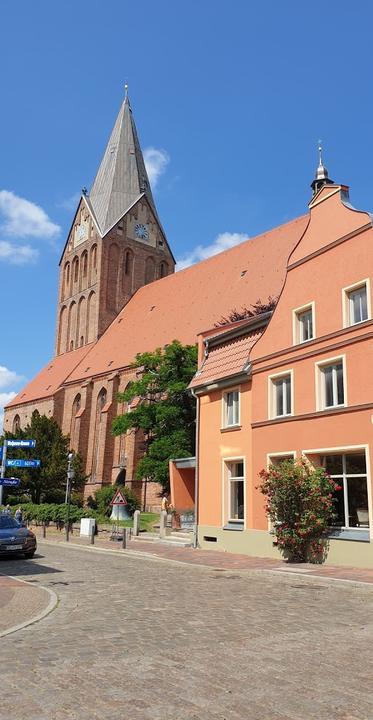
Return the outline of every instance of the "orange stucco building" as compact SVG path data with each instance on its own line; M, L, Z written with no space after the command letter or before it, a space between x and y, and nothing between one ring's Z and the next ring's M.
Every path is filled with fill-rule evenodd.
M356 210L350 206L348 188L328 180L327 172L320 162L308 215L297 221L301 231L289 254L282 288L274 311L200 335L200 367L190 386L198 402L196 470L196 507L198 543L201 547L246 553L255 556L279 556L264 509L264 499L258 488L260 470L287 457L306 458L312 463L326 467L342 488L336 502L338 517L330 533L330 544L327 562L373 567L371 458L373 454L373 380L371 370L373 355L373 328L371 274L373 266L373 228L371 215ZM182 483L182 470L172 467L174 502L178 506L178 488Z

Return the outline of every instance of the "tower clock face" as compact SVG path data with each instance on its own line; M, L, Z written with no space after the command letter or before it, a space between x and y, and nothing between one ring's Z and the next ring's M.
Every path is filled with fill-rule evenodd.
M88 229L86 224L81 224L76 228L74 240L74 246L76 246L84 242L86 239L88 235Z
M136 237L142 240L148 240L149 238L149 230L147 225L141 223L137 223L135 226L135 233Z

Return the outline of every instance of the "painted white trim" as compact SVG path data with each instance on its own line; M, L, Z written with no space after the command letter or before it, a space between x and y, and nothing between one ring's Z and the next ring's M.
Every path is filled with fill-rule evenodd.
M285 417L289 417L294 415L294 400L295 396L294 379L294 370L291 368L275 374L268 375L267 385L268 407L268 419L273 419ZM273 381L280 379L290 375L290 379L291 393L290 391L291 399L291 412L283 415L276 415L274 411L275 407L274 402L274 390L275 386Z
M347 372L346 355L342 353L342 355L330 357L322 360L315 363L315 403L316 411L322 411L340 407L347 407L348 403L347 398L348 398L347 387ZM323 384L321 374L322 368L335 363L342 360L343 378L343 382L344 400L343 404L325 407L324 397L322 397L323 391Z
M364 450L366 459L367 488L368 502L369 526L370 536L370 540L373 540L373 517L372 494L371 480L372 476L371 471L369 445L367 444L361 444L357 445L349 445L330 447L317 448L302 450L301 455L309 462L311 462L307 456L310 455L317 455L339 453L344 453L353 452L357 450Z
M372 318L371 309L371 289L370 278L366 278L349 286L342 289L342 314L343 328L352 327L358 326L363 322ZM366 286L367 302L367 312L368 316L366 320L355 323L351 323L350 318L349 297L349 293L362 287L365 285Z
M241 384L222 391L222 402L221 425L221 429L233 429L239 427L241 422ZM238 392L238 422L229 426L226 422L227 416L227 412L226 395L231 392Z
M293 346L303 345L309 342L317 337L316 330L316 322L315 305L315 301L311 301L299 307L292 310L292 318L293 340ZM310 309L312 312L312 321L313 337L308 339L309 340L300 341L300 331L299 315Z
M244 468L243 482L244 488L244 519L243 526L246 531L247 525L247 496L246 487L247 483L246 466L247 468L246 460L246 456L242 455L230 457L222 457L222 519L222 528L229 522L228 514L229 504L228 489L229 485L228 478L228 472L227 463L232 462L243 462Z

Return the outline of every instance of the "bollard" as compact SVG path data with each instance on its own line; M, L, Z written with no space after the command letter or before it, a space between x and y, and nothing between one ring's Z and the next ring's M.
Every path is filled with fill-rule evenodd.
M42 537L45 538L46 538L46 525L44 521L42 524Z
M136 510L134 513L133 528L133 534L135 537L139 535L140 529L140 514L141 516L140 510Z
M90 544L93 545L94 545L95 533L95 525L93 524L91 529L90 540Z
M122 548L125 549L126 549L127 541L127 534L125 526L123 529L122 542Z
M160 523L159 536L160 538L164 538L166 534L167 515L167 511L166 510L162 510L160 514Z
M69 522L66 522L65 525L65 539L67 543L69 540Z

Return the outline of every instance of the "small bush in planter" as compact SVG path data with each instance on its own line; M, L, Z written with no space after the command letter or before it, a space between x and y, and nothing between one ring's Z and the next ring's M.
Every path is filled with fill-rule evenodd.
M324 559L327 545L326 532L335 517L333 495L340 487L326 472L323 468L318 467L314 468L309 463L302 461L287 460L276 466L272 466L267 470L262 470L260 474L261 482L259 489L266 498L266 513L273 523L278 546L288 560L296 562L320 562Z

